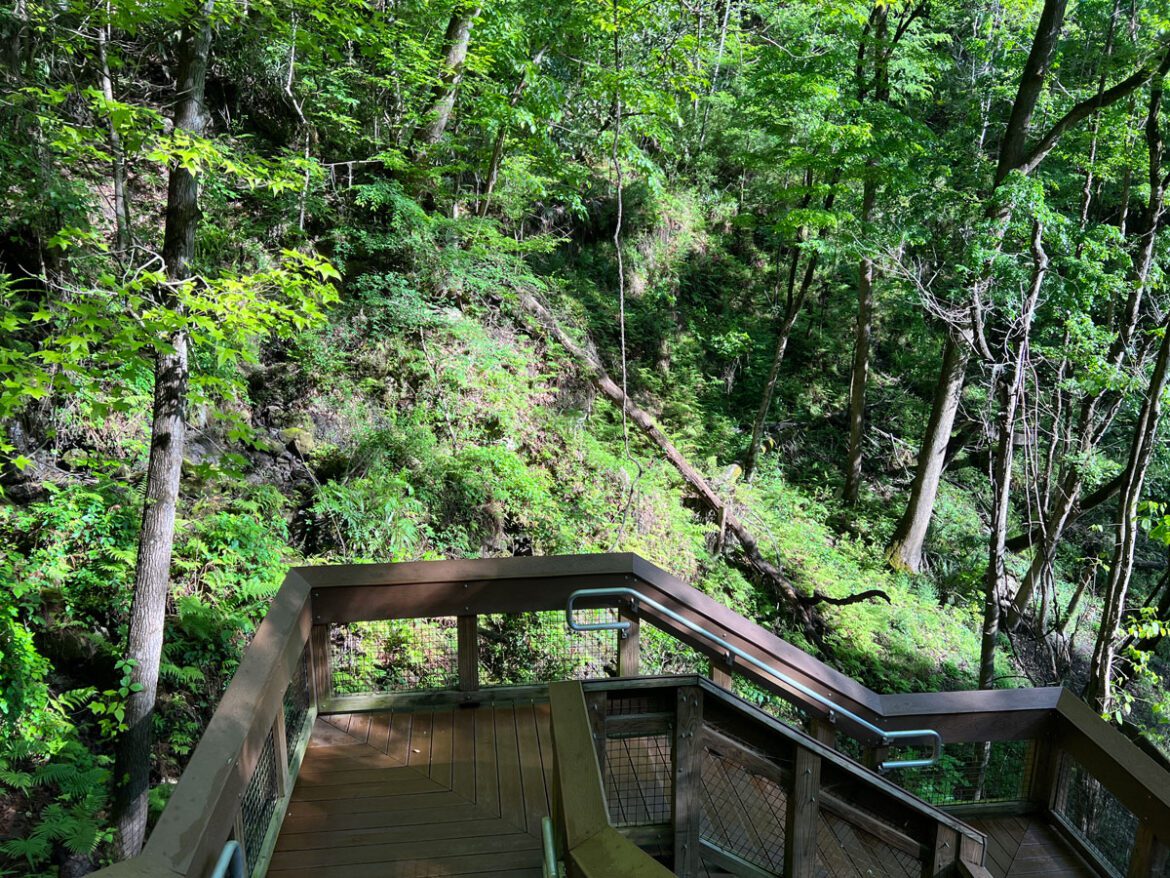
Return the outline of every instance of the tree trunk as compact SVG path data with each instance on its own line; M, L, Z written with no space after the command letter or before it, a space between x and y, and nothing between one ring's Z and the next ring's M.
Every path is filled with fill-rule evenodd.
M753 428L749 449L744 466L744 478L750 479L757 465L763 434L772 402L779 373L794 324L800 312L815 273L820 254L814 253L808 259L798 294L791 300L777 335L772 362ZM795 272L798 252L793 254L792 272Z
M995 181L996 187L1005 180L1009 173L1022 165L1027 155L1027 140L1031 118L1045 84L1053 53L1061 32L1068 0L1045 0L1028 58L1020 77L1017 93L1000 148Z
M1149 197L1131 259L1130 292L1117 326L1117 337L1110 349L1108 359L1112 365L1119 366L1128 359L1156 250L1157 235L1164 210L1166 183L1162 173L1164 138L1160 124L1160 116L1165 74L1170 71L1170 53L1167 53L1152 83L1145 126L1148 157ZM1057 549L1079 499L1084 480L1078 464L1075 460L1068 464L1055 505L1047 517L1032 562L1012 604L1008 623L1014 626L1021 618L1038 582L1051 575ZM1085 459L1100 444L1118 410L1117 406L1104 405L1107 391L1099 391L1084 400L1078 422L1079 439L1078 458ZM1104 413L1098 416L1098 411L1104 407Z
M125 159L119 132L111 115L107 120L108 133L111 155L111 167L114 196L114 210L116 226L116 249L120 252L126 251L130 246L131 229L129 207L126 194L126 182ZM111 104L114 99L112 78L110 72L107 47L109 36L108 24L103 23L98 29L98 56L100 67L101 87L104 99Z
M845 472L843 499L847 506L857 505L860 489L866 389L868 380L873 311L873 292L875 265L871 255L863 254L860 260L858 278L858 310L856 323L854 359L851 374L849 421L850 430ZM887 45L888 5L876 4L870 16L873 36L870 53L873 59L873 85L872 100L878 103L887 102L889 94L887 78L888 60L893 47ZM863 190L861 221L863 234L867 234L873 218L878 188L875 165L875 159L867 161ZM864 103L870 94L864 74L865 37L859 45L858 78L859 103Z
M1109 712L1112 701L1112 682L1116 640L1131 578L1138 530L1137 512L1143 486L1151 461L1162 411L1162 398L1166 388L1170 358L1170 313L1162 324L1163 336L1159 346L1154 368L1133 437L1118 504L1117 537L1110 564L1104 595L1104 609L1094 649L1084 697L1100 713Z
M157 354L150 453L145 490L145 501L129 629L127 656L134 663L131 672L132 692L127 700L125 718L127 729L117 741L115 777L119 784L115 806L117 830L116 855L122 860L138 853L144 841L151 768L152 725L163 639L166 606L185 433L185 413L188 384L187 333L180 331L167 340L169 347ZM199 137L205 128L204 93L212 36L210 20L215 0L205 0L197 18L185 28L176 80L178 97L174 125ZM189 276L198 219L197 181L186 168L174 167L170 172L163 250L165 267L170 281L182 281ZM173 292L167 288L158 293L164 307L177 308Z
M801 311L814 278L819 261L819 253L815 251L809 256L799 287L795 290L795 280L799 263L800 249L799 244L803 243L806 232L803 228L798 236L797 245L793 247L788 278L785 315L777 336L772 363L754 424L748 451L744 465L744 479L750 479L757 465L764 430L771 407L778 376L794 324ZM835 202L837 185L841 171L835 170L829 179L829 189L823 201L823 211L830 212ZM806 178L806 184L811 188L812 178L810 170ZM809 196L805 197L802 207L808 206ZM823 234L825 230L821 229L817 235Z
M858 307L855 336L855 347L850 390L849 424L850 428L843 497L846 505L854 505L858 502L860 489L866 389L868 380L873 311L873 286L875 269L874 260L867 255L860 259L858 282ZM877 185L875 180L867 179L864 185L862 219L863 225L870 222L876 200Z
M505 122L501 121L495 137L483 194L478 204L476 214L481 217L486 216L493 192L498 179L508 127ZM509 102L509 107L513 108L519 103L527 84L527 67L522 73L512 92ZM531 63L532 67L538 67L541 63L548 47L543 47L534 56Z
M936 388L930 417L918 459L917 467L907 507L896 528L887 554L894 568L917 572L921 572L923 548L944 466L947 447L954 421L961 399L969 350L949 332L944 345L942 367Z
M1016 418L1025 383L1031 324L1048 266L1048 258L1042 246L1042 226L1036 222L1033 231L1032 250L1034 262L1032 280L1017 325L1009 334L1006 346L1011 362L1000 382L1001 409L999 414L997 446L992 465L991 480L994 493L991 515L988 568L986 574L984 617L978 685L981 689L991 688L995 679L994 659L1000 626L1001 601L1006 593L1005 547L1008 521Z
M480 7L460 4L454 11L448 25L444 40L444 59L439 81L434 90L432 103L424 120L415 133L414 139L417 145L422 147L421 152L438 143L442 137L449 123L468 50L473 21L480 14Z

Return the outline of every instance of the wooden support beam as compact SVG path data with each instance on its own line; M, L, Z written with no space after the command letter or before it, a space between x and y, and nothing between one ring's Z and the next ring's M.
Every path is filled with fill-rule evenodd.
M818 822L821 761L818 755L802 747L797 747L786 816L785 877L790 878L811 878L815 875L817 854L816 839Z
M734 691L733 685L733 670L731 664L712 657L710 660L709 671L709 678L717 685L729 691Z
M478 619L476 614L457 616L457 652L459 687L461 692L473 692L479 690L479 660L477 627Z
M283 702L278 707L272 729L276 767L277 794L278 798L283 798L291 793L292 779L289 774L288 744L286 736L285 714Z
M329 700L333 696L330 642L330 624L314 624L311 629L310 638L310 669L313 682L314 704L319 705Z
M935 878L939 876L952 874L959 854L959 834L955 829L940 824L936 826L935 840L927 860L923 865L922 878Z
M639 675L640 652L640 625L638 616L623 609L619 613L619 620L629 622L631 626L624 631L618 632L618 677L635 677Z
M672 815L674 832L674 873L681 878L694 878L699 874L700 862L701 764L702 752L702 691L696 686L679 688L677 692L677 711L672 749L673 775L672 791L673 799Z
M1156 836L1154 827L1147 822L1141 822L1138 827L1127 873L1127 878L1159 878L1166 873L1167 866L1170 865L1170 844L1165 843ZM1163 827L1163 831L1170 832L1170 828Z
M590 719L580 684L577 680L550 684L549 693L552 716L552 729L559 811L564 830L566 847L571 850L609 827L603 783L596 758Z
M814 716L809 718L809 725L808 734L819 742L833 749L837 749L837 729L835 725L828 720L824 718Z
M861 761L863 765L873 771L877 771L882 763L888 759L889 755L889 748L882 746L864 746Z

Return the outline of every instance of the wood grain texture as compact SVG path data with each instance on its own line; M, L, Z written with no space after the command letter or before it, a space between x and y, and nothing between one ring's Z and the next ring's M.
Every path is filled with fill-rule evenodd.
M971 819L970 824L987 835L986 870L995 878L1029 878L1033 876L1069 876L1073 878L1090 878L1096 874L1061 838L1045 820L1029 815Z
M549 800L540 742L551 740L548 705L518 704L504 707L342 715L319 718L278 839L268 874L285 878L302 875L373 876L540 875L540 822L548 813Z

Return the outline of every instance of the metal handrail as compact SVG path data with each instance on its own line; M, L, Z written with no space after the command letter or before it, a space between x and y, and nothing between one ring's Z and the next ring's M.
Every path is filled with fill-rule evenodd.
M246 869L242 845L236 840L232 839L227 842L209 878L245 878Z
M542 878L559 878L560 875L552 821L550 817L544 815L541 822L543 853Z
M828 709L830 722L840 715L879 736L882 746L888 746L896 740L929 738L932 743L932 755L927 759L895 760L880 763L878 767L883 770L927 767L936 764L941 755L943 740L937 730L927 729L896 731L887 731L841 706L805 685L763 662L710 631L629 587L578 589L569 595L566 607L566 620L569 628L574 631L627 630L632 624L624 620L596 623L579 623L574 620L574 605L579 598L616 597L628 597L633 599L635 612L639 603L643 603L702 637L815 701Z

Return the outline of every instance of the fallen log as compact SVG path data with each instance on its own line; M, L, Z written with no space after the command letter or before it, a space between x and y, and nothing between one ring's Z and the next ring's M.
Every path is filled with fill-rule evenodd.
M721 528L734 535L740 546L748 567L764 580L792 613L808 637L823 648L824 621L815 607L819 602L840 605L876 597L890 599L882 591L873 590L851 598L832 598L819 592L808 595L799 593L779 566L763 557L756 538L698 470L694 468L647 412L639 408L609 376L602 364L583 346L567 333L549 310L528 291L517 290L519 308L538 323L542 329L572 355L597 390L624 411L629 420L662 452L694 492L721 522Z

